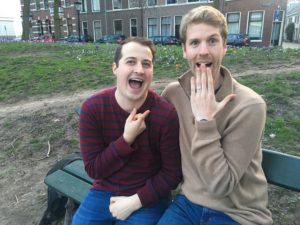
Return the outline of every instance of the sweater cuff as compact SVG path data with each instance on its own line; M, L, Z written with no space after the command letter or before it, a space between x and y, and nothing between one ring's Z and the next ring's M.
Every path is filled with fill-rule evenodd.
M216 120L214 119L215 120L205 121L197 121L195 125L196 125L196 130L199 135L196 137L199 139L205 140L210 139L213 137L220 137L220 135L217 128Z
M128 144L123 137L123 135L115 141L115 145L118 153L121 157L124 157L129 155L135 150L129 145Z

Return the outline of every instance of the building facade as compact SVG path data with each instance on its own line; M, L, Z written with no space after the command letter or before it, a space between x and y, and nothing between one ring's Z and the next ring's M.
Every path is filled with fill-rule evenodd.
M300 1L295 1L289 4L288 5L287 9L286 24L285 28L286 27L291 23L295 24L294 25L293 42L300 43Z
M157 35L170 35L179 36L179 28L182 17L186 12L195 7L202 5L212 5L214 0L81 0L81 9L78 15L75 6L75 0L60 0L59 5L60 28L61 36L78 35L78 23L80 27L81 35L89 36L95 41L101 38L106 34L123 34L126 36L142 36L149 37ZM281 45L284 29L287 0L220 0L220 9L226 17L228 22L229 32L247 34L251 40L251 45L256 46L260 46ZM30 6L31 16L31 35L36 36L54 32L53 13L53 0L31 0Z
M12 39L16 38L14 23L14 19L9 17L0 17L0 43L1 41L5 41L14 40Z

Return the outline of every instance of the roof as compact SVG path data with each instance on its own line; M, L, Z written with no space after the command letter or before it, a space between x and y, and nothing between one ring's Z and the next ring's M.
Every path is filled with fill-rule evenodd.
M287 8L287 12L286 15L289 16L293 15L294 14L300 14L300 2L296 2L296 3L289 4Z

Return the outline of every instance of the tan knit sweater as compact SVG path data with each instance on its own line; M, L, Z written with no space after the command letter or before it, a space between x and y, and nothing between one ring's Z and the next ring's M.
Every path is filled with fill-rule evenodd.
M170 83L163 92L162 95L174 105L177 111L180 122L180 145L182 157L183 176L182 193L192 202L223 212L239 223L245 225L265 225L272 224L271 212L267 208L268 197L267 192L267 182L261 166L262 158L261 144L266 116L266 106L264 101L258 94L234 80L228 70L222 66L221 71L224 77L223 82L216 95L217 101L220 101L230 93L235 93L236 97L230 102L225 107L217 116L215 120L206 122L195 122L191 109L190 102L190 78L193 74L189 71L180 77L177 82Z

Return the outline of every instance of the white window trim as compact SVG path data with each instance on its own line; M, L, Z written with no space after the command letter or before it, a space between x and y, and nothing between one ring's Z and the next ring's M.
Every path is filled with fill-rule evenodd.
M247 20L247 28L246 26L247 35L249 36L248 32L249 24L250 13L255 12L262 12L262 29L261 36L260 40L252 40L250 41L254 43L257 42L255 43L263 42L263 38L264 24L265 14L265 10L250 10L252 11L248 11Z
M101 10L101 4L100 0L91 0L91 8L92 12L100 12ZM98 1L99 3L99 10L94 10L94 1Z
M131 20L134 19L136 20L136 25L135 26L137 30L137 37L138 35L138 18L136 17L132 18L130 18L130 36L132 36L132 32L131 28L132 28Z
M121 34L123 34L123 21L125 20L121 19L113 19L113 26L114 34L116 34L115 23L115 21L119 21L120 20L122 25L122 29Z
M227 12L225 16L227 24L228 27L228 25L227 18L228 14L237 14L238 12L239 16L239 33L241 33L241 11L236 11L232 12ZM247 25L248 27L248 24Z

